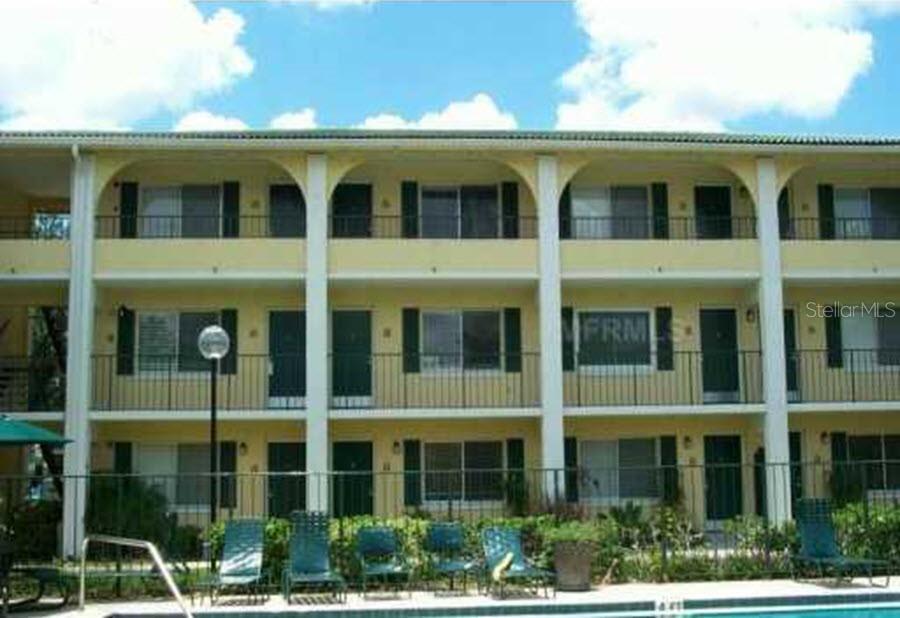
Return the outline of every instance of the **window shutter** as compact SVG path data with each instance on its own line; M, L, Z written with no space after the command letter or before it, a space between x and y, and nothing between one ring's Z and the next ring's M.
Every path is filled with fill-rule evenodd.
M298 386L298 395L302 397L306 397L306 320L305 311L299 311L299 357L297 362L299 371ZM305 453L303 460L305 462Z
M419 310L415 308L404 308L402 312L403 344L403 369L404 373L418 373L420 370L419 347Z
M502 185L502 216L503 222L502 229L504 238L519 238L519 226L518 184L515 182L504 182Z
M520 438L512 438L506 440L506 467L507 471L506 496L507 503L511 505L514 514L525 508L525 500L527 496L525 477L524 440Z
M520 312L520 308L504 308L504 334L505 364L506 372L513 373L519 373L522 369L522 362Z
M653 183L651 187L652 210L653 222L653 237L659 239L664 239L669 238L668 192L666 183Z
M418 225L419 221L418 184L414 181L403 181L401 184L401 208L403 237L408 238L416 238L419 234Z
M240 183L236 181L228 181L223 183L222 211L223 215L222 234L225 238L240 237Z
M834 185L824 184L818 185L819 219L820 239L831 239L835 238L834 192Z
M562 359L563 371L574 371L575 367L574 323L574 310L570 307L563 307L562 310Z
M664 502L672 504L678 500L678 480L677 457L677 440L675 436L660 436L660 463L662 467L662 494Z
M578 475L577 442L576 437L564 437L564 464L566 469L565 478L565 493L567 502L577 502L579 498Z
M404 451L404 460L403 464L404 474L404 504L408 507L421 505L421 446L419 440L404 440L403 445Z
M232 441L224 441L219 444L220 453L219 470L223 475L220 481L220 492L219 499L221 508L236 508L236 488L237 454L236 443Z
M655 312L656 342L657 364L657 370L664 371L670 371L674 369L674 356L672 334L672 307L656 307Z
M834 315L825 316L825 326L827 365L830 368L839 368L843 367L843 361L842 338L840 314L839 306L834 306Z
M135 238L137 234L138 185L136 182L122 182L120 185L120 203L119 207L120 225L120 238Z
M571 238L572 230L572 210L570 185L567 183L560 197L559 206L559 230L560 238L565 239Z
M232 375L237 373L238 361L238 314L237 309L222 309L220 319L221 326L225 330L229 337L230 343L228 354L220 361L220 370L223 375Z
M135 312L123 306L120 306L118 310L117 337L117 354L116 371L117 375L134 375L135 334Z
M853 478L849 462L848 438L846 432L831 432L830 437L831 459L832 469L831 488L832 498L840 502L845 501L849 496L858 495L860 488L851 487L850 483Z
M133 471L133 446L131 442L115 442L113 446L114 450L113 465L113 471L117 474L131 474Z

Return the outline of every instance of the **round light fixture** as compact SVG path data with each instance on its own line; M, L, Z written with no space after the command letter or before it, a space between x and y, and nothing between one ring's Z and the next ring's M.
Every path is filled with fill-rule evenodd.
M230 340L226 331L218 325L212 325L203 329L198 338L198 347L201 354L206 360L219 360L226 356L229 350L230 344Z

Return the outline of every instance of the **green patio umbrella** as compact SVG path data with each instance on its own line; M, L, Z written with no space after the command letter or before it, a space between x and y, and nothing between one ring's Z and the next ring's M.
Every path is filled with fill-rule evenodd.
M50 445L63 445L72 441L54 432L27 422L13 419L6 415L0 415L0 446L19 446L35 444Z

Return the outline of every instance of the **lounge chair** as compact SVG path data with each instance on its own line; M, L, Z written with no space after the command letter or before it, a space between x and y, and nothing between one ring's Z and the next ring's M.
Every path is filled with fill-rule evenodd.
M475 572L479 566L478 562L466 556L464 550L464 535L462 525L458 523L431 523L427 528L423 546L429 557L435 576L449 578L450 588L453 589L455 576L462 576L463 582L463 590L465 590L469 573Z
M880 568L884 570L887 578L885 586L889 585L889 562L882 560L846 557L842 554L837 542L836 532L833 524L830 502L825 499L803 499L798 501L796 517L801 543L799 552L792 557L792 569L805 567L815 569L821 577L831 570L838 580L851 578L856 574L865 573L872 584L875 569Z
M284 566L282 582L282 592L287 603L291 604L291 593L295 587L311 588L322 587L330 588L338 601L346 600L346 585L344 579L337 573L331 569L329 550L329 518L326 513L318 512L292 513L292 532L289 544L289 557Z
M409 587L411 572L400 550L395 531L391 528L380 526L366 526L360 528L357 534L356 554L360 564L363 589L363 597L367 593L369 580L381 580L387 584L394 582L397 592L401 581Z
M262 520L231 520L226 523L225 528L222 555L218 570L210 583L210 592L211 602L215 603L221 591L227 588L245 589L250 601L261 598L264 533L265 524Z
M520 531L510 527L487 527L482 530L481 538L485 559L485 587L490 592L496 592L500 598L504 597L507 584L518 585L527 588L531 585L536 594L542 586L547 597L551 588L555 589L555 576L552 572L536 567L523 554Z

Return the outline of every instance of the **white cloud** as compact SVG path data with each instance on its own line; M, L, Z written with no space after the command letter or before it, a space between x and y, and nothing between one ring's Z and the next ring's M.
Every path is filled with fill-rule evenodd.
M181 132L190 131L227 131L244 130L248 128L246 124L238 118L214 114L206 110L195 110L181 117L174 126L172 130Z
M378 0L269 0L276 3L293 4L301 4L312 5L314 8L327 11L332 10L336 10L349 7L360 7L373 5Z
M873 36L864 29L865 21L900 9L898 0L759 0L755 2L706 2L699 0L665 3L658 0L575 0L577 21L589 38L589 54L563 74L560 82L570 99L557 107L557 127L563 129L588 129L593 128L722 130L732 121L757 113L777 112L810 120L831 115L857 78L866 72L873 62Z
M317 126L315 109L307 107L295 112L289 112L281 114L273 118L269 124L270 128L277 129L311 129Z
M0 24L0 127L10 129L121 129L138 120L161 112L187 110L199 97L224 90L236 80L252 73L253 61L238 41L244 26L243 18L229 9L218 9L206 18L190 0L8 0L3 3Z
M449 129L504 130L514 129L518 126L514 115L499 108L490 96L484 93L478 93L471 100L452 102L439 112L428 112L417 120L409 121L396 114L384 113L367 117L359 127L366 129L414 129L445 130Z

